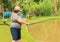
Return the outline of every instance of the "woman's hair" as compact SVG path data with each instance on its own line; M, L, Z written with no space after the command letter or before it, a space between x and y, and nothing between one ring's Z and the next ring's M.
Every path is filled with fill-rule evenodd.
M12 12L17 13L21 10L15 10Z

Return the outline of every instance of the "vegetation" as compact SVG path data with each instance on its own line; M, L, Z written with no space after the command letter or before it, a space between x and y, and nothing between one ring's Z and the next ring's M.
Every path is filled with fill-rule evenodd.
M0 6L3 7L3 8L2 7L0 11L3 9L4 8L4 9L7 8L10 10L11 10L15 7L13 6L19 5L23 11L24 14L26 14L24 15L29 14L33 16L45 16L56 15L60 15L59 13L60 9L60 0L28 0L30 1L26 0L9 0L3 1L5 0L0 0L0 4L1 2Z
M27 20L29 23L38 22L38 21L43 21L43 20L52 19L52 18L60 18L60 0L0 0L0 30L1 32L0 33L2 34L0 35L0 42L11 42L11 35L10 35L10 31L9 30L10 29L8 25L3 25L3 23L1 22L1 20L3 20L3 18L1 16L3 16L3 11L6 11L6 7L9 11L12 11L13 9L16 5L20 6L23 11L23 12L26 16L30 16L32 18L29 20L28 18ZM24 25L22 26L22 42L36 42L36 40L31 35L29 32L26 31L26 27ZM10 19L9 18L4 18L7 19L7 23L10 24ZM48 27L51 28L51 27ZM36 16L38 16L36 17ZM9 36L7 37L7 36ZM7 40L7 39L9 39ZM32 16L32 17L31 16ZM43 17L44 16L44 17ZM49 24L49 23L48 23ZM39 25L38 25L39 26ZM42 25L41 25L42 26Z

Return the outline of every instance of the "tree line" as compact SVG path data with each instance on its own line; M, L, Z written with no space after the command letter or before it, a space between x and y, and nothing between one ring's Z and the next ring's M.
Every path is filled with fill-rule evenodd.
M34 16L32 15L37 16L45 16L56 15L60 15L59 13L60 11L60 0L0 0L0 13L3 11L5 11L7 7L9 10L9 11L13 11L11 10L15 7L13 6L19 5L23 11L24 14L26 15L30 15Z

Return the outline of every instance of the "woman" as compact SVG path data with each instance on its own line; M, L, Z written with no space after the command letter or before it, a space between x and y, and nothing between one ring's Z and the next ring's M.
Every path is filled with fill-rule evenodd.
M11 23L10 28L11 34L13 39L12 42L20 42L21 36L21 24L26 24L28 27L28 23L18 15L22 12L20 11L22 11L19 6L16 6L13 11L11 17Z

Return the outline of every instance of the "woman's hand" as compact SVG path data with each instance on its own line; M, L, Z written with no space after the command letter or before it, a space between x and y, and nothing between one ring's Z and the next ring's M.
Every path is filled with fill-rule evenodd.
M26 23L26 26L29 26L29 23Z
M29 27L29 23L26 23L25 27L26 25L26 30L28 33L29 29L28 31Z

